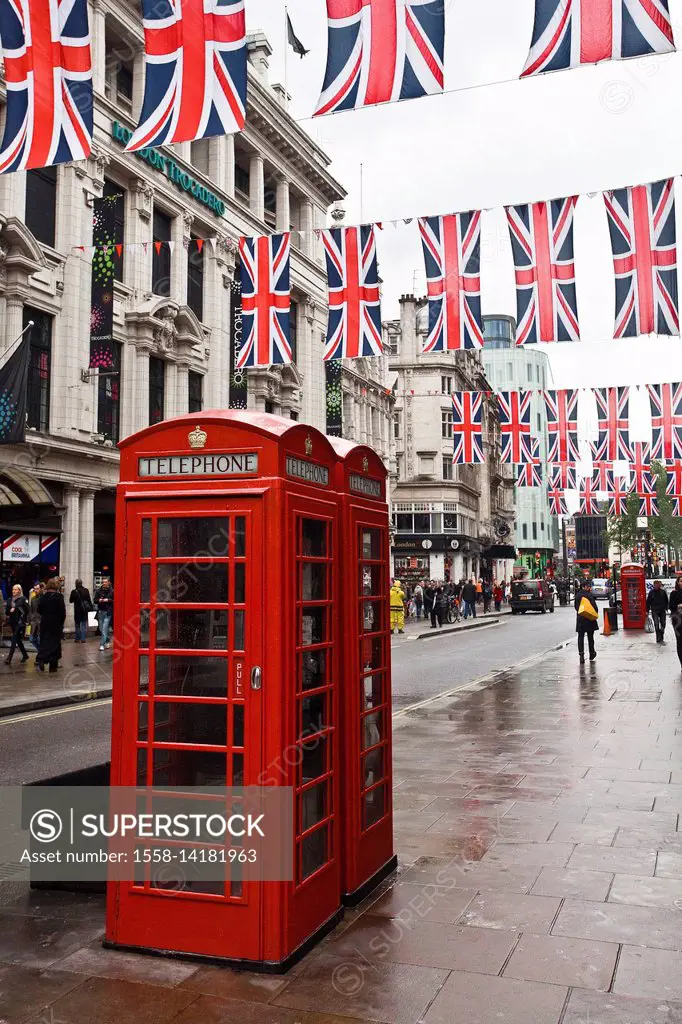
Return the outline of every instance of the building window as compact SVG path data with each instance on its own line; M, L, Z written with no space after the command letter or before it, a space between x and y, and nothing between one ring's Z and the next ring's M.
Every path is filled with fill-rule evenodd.
M392 356L397 356L399 353L399 347L400 335L397 333L388 333L388 354Z
M105 63L105 93L107 97L128 113L132 113L133 104L134 61L131 53L131 47L130 43L114 31L109 23L106 28L105 41L106 56Z
M239 156L237 156L237 162L235 166L235 189L238 197L248 203L250 192L250 173L248 167L239 163Z
M113 244L124 246L125 240L125 191L119 186L109 181L105 180L103 192L104 197L118 200L115 207ZM115 280L122 283L124 274L124 247L119 254L115 249L113 255Z
M193 371L189 371L188 378L188 413L202 412L203 408L203 375Z
M190 242L187 270L187 305L199 321L203 321L204 311L204 247L194 237Z
M534 381L533 380L533 368L531 364L530 363L527 367L527 380L530 382Z
M532 524L532 536L533 540L537 540L537 523L535 520Z
M152 290L153 294L166 297L170 296L171 290L171 255L170 248L167 243L171 241L172 227L172 218L155 208L153 218L153 233L152 278Z
M451 412L442 411L442 439L453 439L453 430L454 426L453 421L453 413Z
M163 421L165 412L165 361L151 356L149 362L149 426Z
M269 414L274 414L274 404L270 401L265 401L264 407L264 411Z
M542 430L542 426L541 415L539 412L537 415L537 428L539 432Z
M52 166L34 170L29 170L26 174L26 192L25 223L27 227L38 241L51 247L55 246L56 236L57 167Z
M451 395L453 390L452 383L452 376L441 376L441 393L445 395Z
M113 346L114 354L114 363L110 370L100 371L98 378L98 421L97 430L99 434L110 440L115 444L119 441L120 406L121 362L122 344L114 342ZM128 358L136 358L134 349L128 354Z
M454 468L452 458L448 456L443 456L442 463L443 470L442 471L444 481L450 481L454 480Z
M396 413L393 418L394 437L397 441L400 437L400 431L401 427L400 414Z
M522 536L523 540L527 540L528 538L528 533L527 524L523 522L522 527Z
M540 368L539 363L536 367L536 377L537 383L540 383L540 378L541 380L540 373Z
M293 363L297 363L298 320L299 308L298 302L294 301L291 301L290 306L290 335L292 358Z
M292 410L291 412L290 410L290 419L293 421L298 421L299 419L299 413L296 411Z
M30 307L24 307L23 316L23 326L25 330L31 320L35 323L30 338L30 360L27 391L27 426L46 433L49 429L51 351L52 338L53 317Z

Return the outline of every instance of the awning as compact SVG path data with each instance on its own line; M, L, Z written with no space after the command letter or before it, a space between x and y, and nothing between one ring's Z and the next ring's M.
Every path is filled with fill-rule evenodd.
M502 560L515 560L517 556L517 551L515 546L499 544L490 546L482 551L482 557L486 558Z

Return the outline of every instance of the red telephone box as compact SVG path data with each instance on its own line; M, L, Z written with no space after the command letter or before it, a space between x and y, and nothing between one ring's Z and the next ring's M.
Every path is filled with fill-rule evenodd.
M354 906L398 865L393 846L392 783L391 674L391 652L389 614L389 513L386 501L387 472L381 459L371 448L338 439L330 440L341 461L337 470L343 520L342 595L349 614L343 616L341 719L343 742L341 748L341 789L343 829L342 891L344 904Z
M227 867L225 881L183 891L166 888L143 865L134 881L108 883L106 942L110 946L218 958L268 970L283 970L341 917L341 839L339 776L340 596L340 509L335 487L339 461L327 438L312 428L265 414L219 411L159 423L123 441L117 504L115 621L116 639L113 685L112 786L290 786L294 793L293 881L231 881Z
M644 629L646 624L646 579L644 566L637 563L622 564L620 574L623 616L623 629Z

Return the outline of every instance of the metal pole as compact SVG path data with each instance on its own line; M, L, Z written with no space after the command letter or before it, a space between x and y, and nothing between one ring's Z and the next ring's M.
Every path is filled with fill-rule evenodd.
M285 109L288 113L289 104L288 91L288 50L289 46L288 23L288 6L285 5L284 12L284 89L285 95L284 99L285 105Z
M566 522L565 517L562 516L562 534L563 556L563 573L565 578L568 578L568 558L567 545Z

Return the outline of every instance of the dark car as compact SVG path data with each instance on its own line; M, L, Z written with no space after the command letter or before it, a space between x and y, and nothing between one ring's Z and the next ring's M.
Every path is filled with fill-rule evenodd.
M554 598L548 583L543 580L523 580L521 581L513 581L511 587L511 614L525 613L527 611L537 611L544 614L548 611L554 613Z

